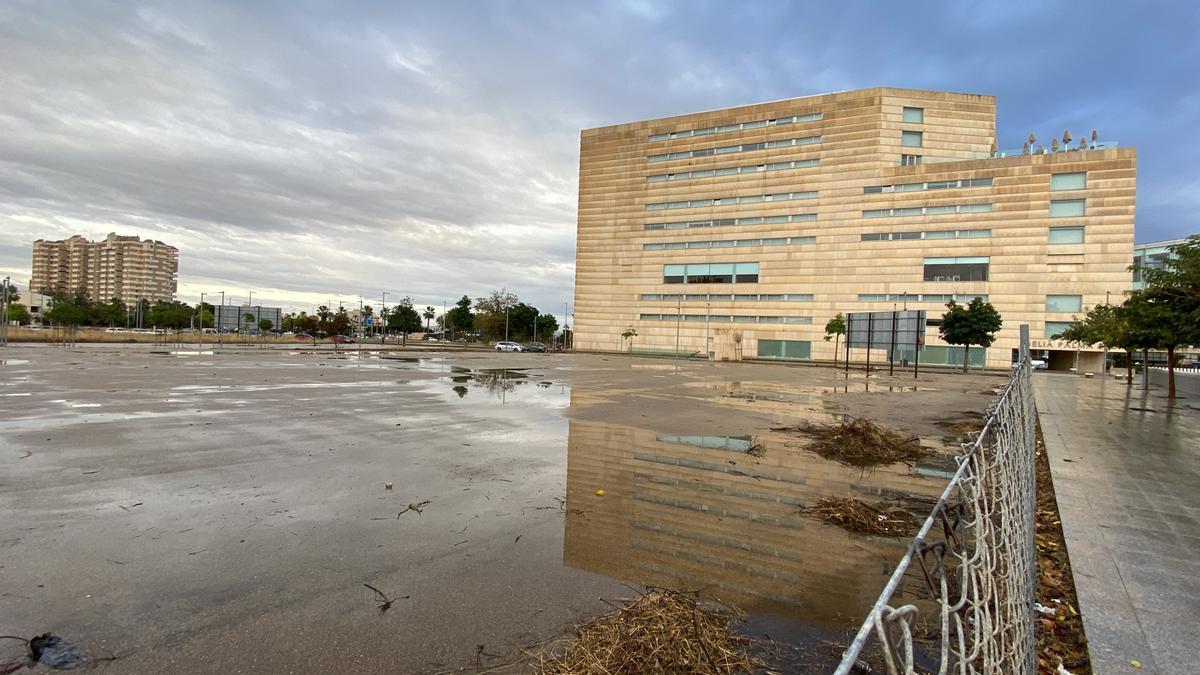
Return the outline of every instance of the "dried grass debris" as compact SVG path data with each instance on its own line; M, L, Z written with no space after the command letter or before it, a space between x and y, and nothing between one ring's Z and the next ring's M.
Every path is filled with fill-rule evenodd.
M608 675L652 673L689 673L718 674L750 672L760 664L748 653L753 640L734 631L730 626L741 617L731 609L699 603L692 595L665 589L651 589L615 611L590 620L576 627L574 637L549 646L534 658L531 664L533 672L543 675Z
M815 442L806 447L824 458L855 467L864 468L901 462L913 462L932 456L934 452L921 446L916 438L907 438L893 431L879 426L867 419L859 417L845 423L822 424L813 422L805 422L794 426L773 428L772 431L779 431L799 433L813 438Z
M812 506L801 509L802 513L854 533L890 537L912 537L917 531L921 522L911 512L897 508L883 508L852 497L827 497L820 499Z

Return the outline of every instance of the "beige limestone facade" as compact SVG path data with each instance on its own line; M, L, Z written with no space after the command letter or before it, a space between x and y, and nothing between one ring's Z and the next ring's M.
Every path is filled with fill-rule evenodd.
M1136 153L1081 129L1076 137L1017 138L1012 151L997 149L995 99L991 96L876 87L584 130L581 135L574 326L577 349L703 354L719 359L767 358L833 360L835 344L823 340L825 323L836 314L902 308L927 310L930 321L922 363L962 363L962 351L939 340L936 325L948 301L985 297L1001 314L1005 324L990 349L972 348L970 362L999 368L1011 363L1021 324L1029 324L1034 347L1057 366L1098 367L1099 352L1084 350L1078 363L1075 348L1049 338L1088 307L1126 293L1134 241ZM855 349L851 360L864 361L865 352Z
M143 299L153 302L173 300L177 289L178 249L160 241L142 240L137 236L121 236L111 232L104 240L91 241L80 235L57 241L38 240L33 243L32 270L30 288L39 292L54 293L73 293L82 289L92 300L105 301L117 298L127 305L133 305Z

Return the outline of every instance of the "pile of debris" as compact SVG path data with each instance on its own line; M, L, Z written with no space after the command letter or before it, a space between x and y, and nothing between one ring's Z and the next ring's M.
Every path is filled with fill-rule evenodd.
M534 672L545 675L605 675L655 673L693 673L716 674L749 672L759 665L747 652L753 640L733 631L729 625L741 617L729 609L702 604L690 595L663 589L651 589L616 611L593 619L576 627L574 638L547 648L532 665Z
M883 428L864 418L856 418L846 423L824 424L807 422L794 426L773 428L772 431L795 432L809 436L816 441L806 447L824 458L850 466L864 468L900 462L914 462L930 456L935 452L921 446L916 438L907 438L893 431Z
M802 513L854 533L890 537L910 537L916 534L920 521L911 513L901 509L885 509L851 497L826 497L817 501L815 505L802 509Z

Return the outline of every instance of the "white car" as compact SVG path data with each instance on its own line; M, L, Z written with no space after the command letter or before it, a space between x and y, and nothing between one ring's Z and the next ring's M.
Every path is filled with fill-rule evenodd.
M1031 365L1034 370L1048 369L1048 364L1045 360L1039 359L1031 359Z
M508 341L500 341L495 344L495 351L514 352L521 352L525 351L525 347L519 343Z

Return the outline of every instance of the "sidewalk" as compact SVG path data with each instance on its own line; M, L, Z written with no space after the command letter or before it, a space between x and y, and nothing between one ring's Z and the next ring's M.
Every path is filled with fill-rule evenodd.
M1149 393L1117 382L1038 372L1034 382L1037 404L1095 673L1196 673L1200 648L1200 398L1179 398L1174 406L1168 406L1164 390L1153 386ZM1130 660L1140 661L1140 671Z

